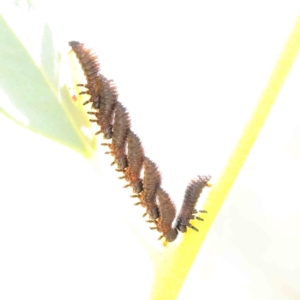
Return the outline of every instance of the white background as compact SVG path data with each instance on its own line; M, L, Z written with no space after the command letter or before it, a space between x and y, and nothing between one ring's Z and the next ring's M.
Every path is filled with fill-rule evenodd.
M57 44L66 46L69 40L79 40L94 48L99 57L103 73L117 83L121 101L129 110L134 130L141 137L148 156L158 164L163 175L163 186L179 206L188 181L197 174L212 174L214 182L223 168L266 84L299 13L299 1L184 1L100 1L66 2L58 4L48 2L36 4L40 18L49 20ZM1 132L2 141L0 161L1 194L6 195L6 199L1 199L0 220L0 277L2 299L20 299L29 294L32 299L147 299L151 289L153 267L144 249L139 243L127 222L122 219L124 205L134 211L130 199L118 199L113 213L107 214L101 201L108 201L106 195L114 201L119 194L113 171L109 176L101 167L101 182L90 165L77 154L23 129L1 117ZM300 299L300 198L298 185L300 172L300 128L298 106L300 95L300 63L298 58L248 159L205 241L178 299L198 298L217 299L224 297L235 299ZM28 40L35 36L28 33Z

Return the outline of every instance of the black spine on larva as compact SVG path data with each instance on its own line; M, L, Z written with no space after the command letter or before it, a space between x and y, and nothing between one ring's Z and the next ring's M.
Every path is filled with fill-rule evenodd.
M108 80L103 76L99 76L103 78L101 78L102 83L102 87L100 95L100 99L99 110L95 115L97 117L98 121L98 125L101 126L101 131L103 134L105 139L110 139L112 136L112 125L114 112L117 101L118 95L116 88L112 80Z
M126 180L128 180L133 189L134 193L139 193L143 190L143 186L142 181L140 177L141 170L143 166L144 156L144 150L141 142L139 138L135 133L130 130L129 130L127 138L127 149L128 167L126 171Z
M143 201L147 209L147 213L149 214L151 218L155 220L159 217L159 213L158 208L156 202L156 198L157 190L161 183L161 175L155 163L150 160L149 158L145 157L143 166L144 166L143 190Z
M192 180L188 185L186 189L183 203L180 211L178 216L176 220L176 228L182 232L186 232L187 228L185 227L191 227L189 220L193 219L193 212L194 214L196 204L204 187L208 185L207 184L211 177L209 176L198 176L197 178Z
M157 228L159 232L161 232L168 242L172 242L177 238L178 232L176 228L172 228L172 224L175 218L176 214L176 209L174 204L167 193L160 187L157 190L157 195L159 214L160 214L159 218L157 222Z
M115 161L118 165L119 169L125 169L128 165L126 153L126 141L129 129L131 124L129 114L126 109L121 103L117 101L116 106L114 121L113 128L112 142L111 147L113 153L115 157Z

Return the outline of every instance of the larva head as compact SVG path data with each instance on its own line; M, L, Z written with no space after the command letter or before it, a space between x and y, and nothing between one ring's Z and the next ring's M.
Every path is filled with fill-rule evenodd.
M147 210L147 212L152 220L157 220L155 219L159 218L159 211L157 206L154 207L149 210Z
M141 179L139 179L132 184L133 192L137 194L138 194L143 191L143 184Z
M121 156L123 157L115 158L115 163L116 161L119 170L124 170L128 165L127 157L125 156Z
M177 237L178 236L178 232L176 228L171 228L168 232L164 233L164 235L165 239L169 242L173 242Z
M107 139L111 139L112 137L112 125L109 125L107 129L106 127L106 129L103 133L104 138Z
M178 220L176 224L176 228L183 233L185 233L187 230L187 226L182 224L180 220Z
M82 46L83 44L77 41L70 41L69 44L72 48L79 47L77 46Z

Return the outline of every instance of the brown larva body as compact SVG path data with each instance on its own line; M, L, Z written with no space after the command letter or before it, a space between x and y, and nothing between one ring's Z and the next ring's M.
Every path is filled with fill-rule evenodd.
M131 196L140 198L139 204L146 208L146 213L151 217L148 221L156 224L156 229L162 234L160 238L164 237L168 243L176 239L179 231L186 232L187 227L198 230L190 224L190 220L195 218L201 219L195 216L196 211L195 207L199 197L204 187L208 186L209 176L198 177L190 182L186 189L183 204L175 223L175 227L172 228L172 224L175 218L176 212L175 207L168 194L160 187L161 183L161 175L156 165L148 158L144 156L144 151L140 139L130 129L131 124L129 115L126 109L118 100L118 93L112 81L106 79L100 72L100 65L96 55L82 44L72 40L69 44L76 55L83 69L87 82L86 84L78 84L78 86L84 86L87 90L80 93L91 95L91 98L83 104L91 103L95 111L88 112L96 117L96 120L91 120L99 125L101 129L98 133L102 132L105 139L112 139L110 144L103 144L109 146L111 153L114 157L114 163L117 163L118 169L124 172L122 178L125 178L133 189L135 195ZM140 178L141 168L145 169L143 179Z
M101 129L98 133L103 133L104 139L108 139L112 138L112 129L113 125L112 125L115 108L117 102L118 94L115 86L112 80L108 80L103 76L99 76L103 78L101 78L102 83L102 87L100 95L100 100L99 111L95 113L95 115L97 119L97 123L101 128Z
M196 204L204 187L209 185L208 184L208 180L209 181L211 177L209 176L198 176L197 178L192 180L189 184L186 189L183 203L180 211L178 216L176 220L176 225L175 225L178 230L182 232L186 232L187 231L187 227L189 227L197 231L198 231L197 228L196 228L189 223L190 220L195 218L194 214L198 212L195 209Z
M127 138L127 151L128 167L126 170L125 174L125 178L128 182L129 180L129 185L133 188L133 192L138 194L138 193L142 192L143 188L142 180L141 180L140 176L141 170L143 166L144 156L144 151L143 147L139 138L135 133L130 130L129 130Z
M160 238L165 237L168 242L172 242L177 238L178 232L176 228L172 228L172 224L175 218L176 214L176 209L174 204L171 200L168 194L160 187L157 190L157 194L159 213L160 214L159 218L156 222L157 230L163 234Z
M115 158L115 162L116 162L120 170L124 170L128 165L126 151L126 141L129 129L131 124L129 114L124 106L119 102L116 103L116 108L113 127L112 143L111 143L110 147Z
M155 163L150 160L149 158L145 157L144 158L144 164L143 162L144 169L143 188L143 192L141 198L141 204L146 207L146 211L153 220L157 219L159 216L159 211L156 202L156 198L157 190L161 183L161 175Z

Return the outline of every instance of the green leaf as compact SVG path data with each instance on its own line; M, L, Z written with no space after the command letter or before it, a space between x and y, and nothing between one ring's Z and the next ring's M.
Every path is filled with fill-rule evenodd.
M72 99L65 79L70 77L70 69L67 60L62 59L63 57L55 48L53 39L50 28L47 23L39 24L29 13L25 16L23 11L20 17L27 20L18 20L22 27L15 26L16 30L12 30L13 26L9 26L8 22L0 14L0 112L25 127L73 149L88 157L90 156L92 151L95 147L95 137L84 134L90 126L86 112L83 111L82 104L75 103ZM33 27L40 27L40 41L36 40L37 34L31 32ZM63 79L63 84L60 84L62 74L67 74Z

